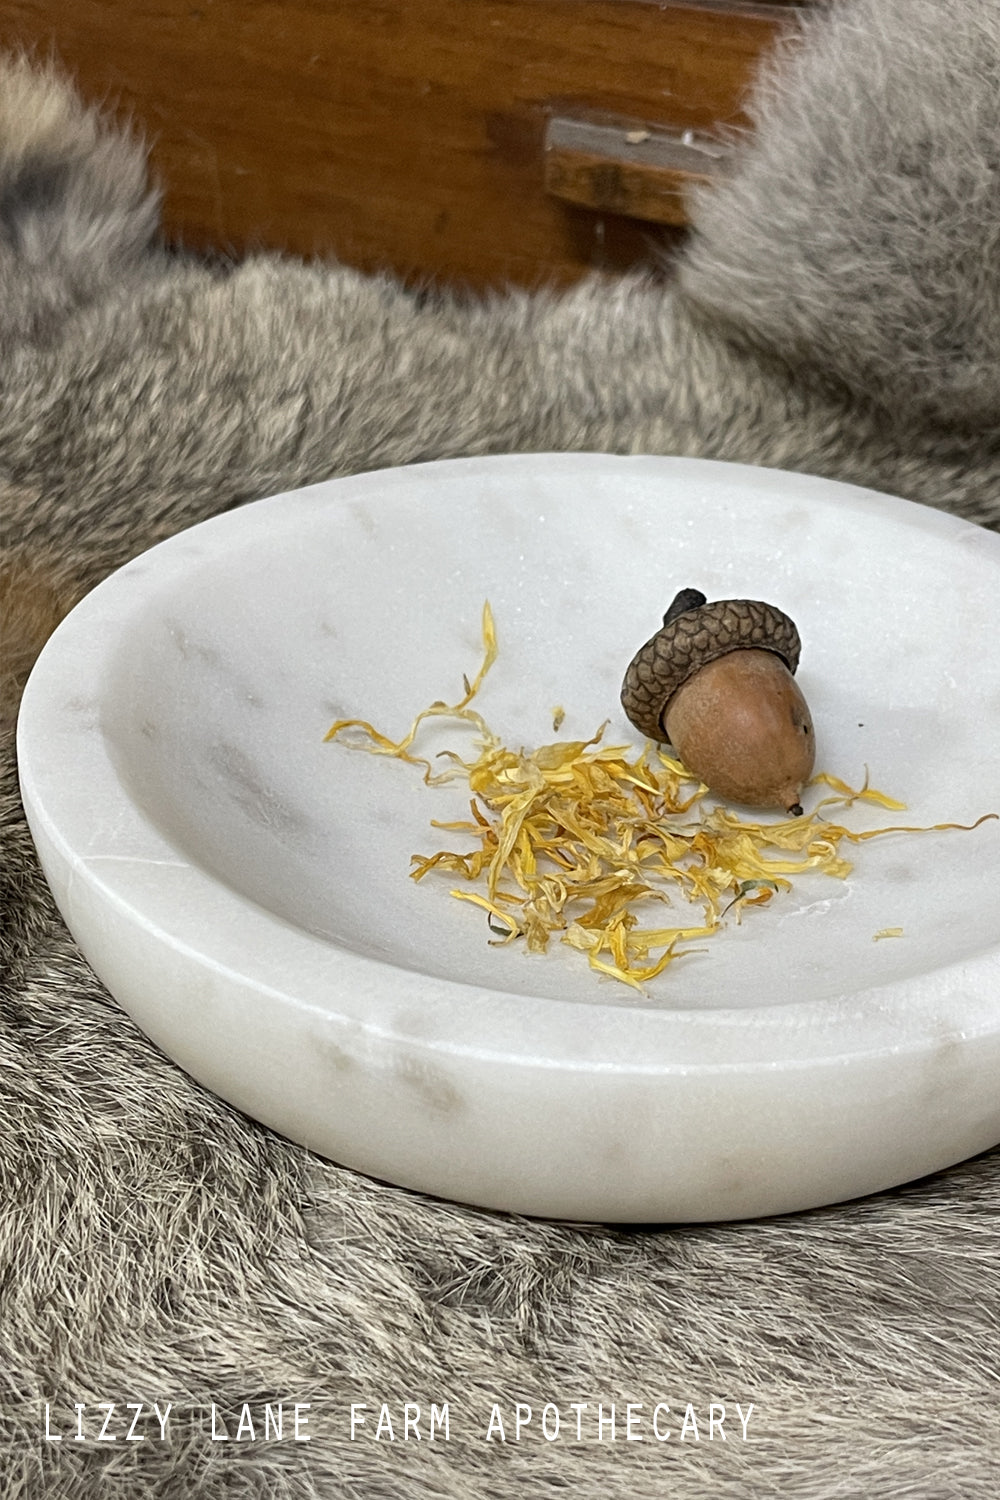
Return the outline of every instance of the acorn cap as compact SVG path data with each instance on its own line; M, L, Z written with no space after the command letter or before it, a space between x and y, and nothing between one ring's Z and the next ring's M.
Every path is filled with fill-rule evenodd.
M777 607L756 600L726 600L707 603L705 595L694 589L681 590L664 616L662 628L639 649L626 671L620 698L627 717L644 736L655 741L665 741L664 717L669 701L678 688L705 664L736 649L768 650L779 656L794 675L802 647L795 623Z

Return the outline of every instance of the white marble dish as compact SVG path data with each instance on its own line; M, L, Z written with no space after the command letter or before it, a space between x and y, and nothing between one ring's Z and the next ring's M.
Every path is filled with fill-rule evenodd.
M441 847L429 820L465 814L468 788L427 789L414 768L323 740L334 718L359 715L396 735L435 697L453 701L480 661L480 607L491 600L501 649L476 706L509 743L549 742L555 705L566 708L562 737L584 738L610 717L609 742L639 744L617 705L622 672L679 587L768 599L794 616L805 644L799 678L814 713L820 766L856 783L864 777L908 803L907 822L971 821L1000 807L1000 537L923 507L815 478L698 461L577 455L471 459L346 478L244 507L168 540L117 573L77 606L42 653L26 692L18 731L23 794L34 838L61 911L90 963L139 1026L191 1075L256 1118L330 1158L391 1182L483 1206L562 1218L637 1222L726 1219L790 1211L871 1192L941 1168L1000 1141L1000 823L861 844L846 882L814 875L666 971L642 996L591 971L582 956L556 943L544 957L490 944L482 912L448 897L449 880L409 880L410 855ZM854 809L852 827L900 820L875 809Z

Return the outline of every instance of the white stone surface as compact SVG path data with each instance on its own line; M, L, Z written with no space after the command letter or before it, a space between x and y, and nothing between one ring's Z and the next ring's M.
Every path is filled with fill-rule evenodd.
M360 716L397 735L431 699L455 700L480 658L480 606L491 600L501 649L477 705L506 740L531 746L552 739L552 708L565 706L564 738L585 737L609 717L608 742L638 744L617 703L622 672L679 587L771 600L795 618L805 643L799 677L816 722L819 765L857 784L864 777L908 803L907 822L969 821L1000 808L1000 537L928 509L820 479L692 460L580 455L489 458L426 465L338 480L228 513L156 547L94 590L61 626L41 656L26 693L18 732L23 792L32 831L59 906L88 959L135 1022L194 1077L255 1117L337 1161L399 1184L495 1208L584 1220L653 1221L724 1219L788 1211L867 1193L946 1166L1000 1141L1000 823L862 844L845 883L813 876L667 971L643 997L591 972L581 956L556 944L545 957L488 945L482 913L447 896L448 881L408 879L410 854L441 847L429 819L464 815L467 788L426 789L414 768L322 741L334 717ZM898 820L856 808L852 827ZM885 927L903 927L902 939L872 941Z

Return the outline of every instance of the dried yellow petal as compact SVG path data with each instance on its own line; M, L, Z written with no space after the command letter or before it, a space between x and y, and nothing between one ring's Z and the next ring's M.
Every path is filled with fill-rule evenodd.
M529 751L505 746L470 705L499 654L492 612L487 602L482 614L483 660L474 680L463 679L464 696L452 706L438 701L416 716L408 732L396 742L361 719L337 720L326 736L328 741L353 728L368 738L359 747L423 766L429 786L465 778L472 793L471 819L431 825L466 836L473 847L412 856L411 877L418 881L436 870L460 877L470 884L485 881L485 892L452 889L452 896L485 909L492 934L502 945L522 937L529 952L545 952L551 936L585 955L593 969L639 990L675 960L697 949L677 945L716 935L728 913L739 923L744 908L762 906L790 887L789 876L814 871L843 880L853 867L839 852L842 841L857 843L892 833L932 831L904 825L855 832L822 816L824 808L850 808L858 800L897 810L905 805L865 783L858 789L825 772L809 782L832 790L806 815L768 823L746 820L727 807L706 805L707 789L664 749L647 744L642 751L602 744L606 723L588 740L557 741ZM410 753L423 722L441 715L475 731L471 758L444 751L445 769L434 773L429 761ZM701 907L702 921L639 925L638 909L671 907L677 898ZM995 814L986 814L972 825L934 824L934 830L974 828ZM901 935L902 929L883 929L874 939Z

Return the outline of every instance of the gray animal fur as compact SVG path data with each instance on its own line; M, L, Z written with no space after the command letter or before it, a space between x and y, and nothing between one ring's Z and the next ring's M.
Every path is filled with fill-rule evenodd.
M565 296L502 294L481 304L411 296L390 281L264 255L214 268L160 250L141 147L83 106L56 73L11 58L0 73L0 438L9 668L5 686L0 1033L0 1462L6 1497L429 1497L488 1500L514 1493L595 1497L993 1497L1000 1484L996 1276L1000 1254L1000 1153L862 1202L766 1223L657 1229L550 1225L438 1203L362 1178L284 1142L192 1084L128 1023L76 953L41 880L18 804L9 724L19 681L43 634L83 589L161 536L251 498L351 470L475 452L585 448L694 454L807 470L873 485L1000 527L1000 7L995 0L844 0L805 17L763 78L733 181L698 204L698 230L672 281L588 282ZM69 1435L76 1402L173 1400L169 1442L108 1443L42 1440L44 1402ZM280 1400L310 1402L310 1443L211 1442L206 1409ZM544 1402L617 1403L619 1441L545 1442L536 1425ZM450 1442L373 1441L379 1401L403 1404L450 1401ZM621 1441L623 1405L696 1403L702 1441ZM507 1446L484 1441L491 1403L533 1405L535 1433ZM704 1440L708 1402L726 1402L728 1441ZM367 1433L349 1442L349 1402L369 1403ZM755 1406L742 1444L733 1403Z

